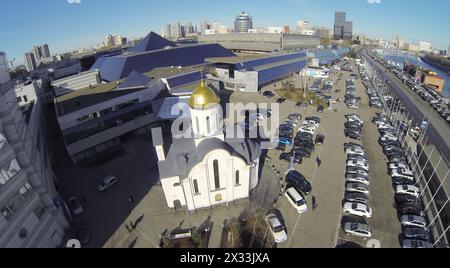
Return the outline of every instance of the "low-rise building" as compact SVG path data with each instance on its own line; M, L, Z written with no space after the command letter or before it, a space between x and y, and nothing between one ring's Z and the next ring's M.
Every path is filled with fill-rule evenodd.
M53 86L56 98L58 97L71 92L74 91L99 84L101 82L100 78L99 71L94 69L89 71L80 73L75 75L52 81L51 85Z

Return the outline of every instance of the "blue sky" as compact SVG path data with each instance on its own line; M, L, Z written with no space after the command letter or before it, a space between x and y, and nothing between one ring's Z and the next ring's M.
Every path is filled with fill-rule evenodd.
M332 28L334 21L334 11L343 11L347 12L347 20L354 21L354 33L365 33L372 38L382 36L390 40L399 33L408 41L431 40L436 48L447 49L450 42L450 0L383 0L379 3L370 4L367 0L198 0L80 0L81 4L71 4L67 2L77 0L0 0L0 10L2 10L2 24L0 28L0 51L5 51L9 59L16 58L16 63L23 63L23 54L31 49L33 45L48 43L52 54L72 49L91 46L101 42L106 34L122 34L126 36L142 36L152 30L158 33L161 27L168 23L177 21L198 23L203 20L217 21L232 27L234 16L244 10L253 16L255 25L276 26L289 25L294 28L297 19L309 20L312 24ZM376 2L381 0L370 0Z

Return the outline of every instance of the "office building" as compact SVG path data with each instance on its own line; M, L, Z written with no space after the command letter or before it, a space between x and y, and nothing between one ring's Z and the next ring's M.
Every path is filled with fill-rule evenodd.
M321 38L319 39L326 39L330 38L330 30L328 28L322 27L314 27L313 29L315 33L313 33Z
M242 13L236 16L234 23L234 32L237 33L248 33L249 28L250 29L253 29L253 22L252 17L248 14L244 12L242 12Z
M106 35L104 43L105 47L109 48L112 47L125 45L127 41L128 40L121 35Z
M270 52L277 51L282 52L296 49L315 48L320 44L320 37L313 35L313 36L297 34L271 33L260 33L257 32L253 33L234 33L218 35L220 34L202 35L198 37L198 43L219 44L228 49L239 51L249 51Z
M28 91L29 86L19 85L15 89L10 83L0 84L0 213L0 248L52 248L62 246L66 231L69 226L65 214L69 212L55 188L55 181L58 180L52 170L52 160L49 156L46 141L45 117L41 116L41 105L35 94L31 95L23 91ZM23 98L19 106L17 96ZM27 101L23 101L26 95Z
M353 23L349 21L346 21L346 13L344 12L335 12L335 16L334 33L333 35L335 40L350 40L352 39L353 31Z
M33 53L31 52L27 52L29 53L25 53L25 56L24 54L26 68L28 72L32 72L32 71L36 70L37 66L35 57Z
M200 32L201 34L205 34L206 30L212 29L211 28L211 24L205 21L204 21L200 23Z
M51 56L48 45L46 44L39 46L34 46L32 51L34 55L35 59L35 60L40 61L40 60L45 59L51 58Z
M248 59L239 57L213 58L208 59L207 63L213 71L209 72L207 76L209 80L219 82L221 89L225 89L233 91L258 92L260 88L268 84L289 76L300 72L307 64L307 58L304 52L299 53L297 52L267 57L263 57L255 59Z
M307 21L299 20L301 21L297 21L296 26L296 32L299 33L300 33L305 30L309 30L310 29L310 25L308 21Z

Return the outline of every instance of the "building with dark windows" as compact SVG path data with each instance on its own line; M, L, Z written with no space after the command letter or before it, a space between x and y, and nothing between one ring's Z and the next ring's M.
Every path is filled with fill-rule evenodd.
M346 13L344 12L335 12L335 16L334 33L333 35L335 40L350 40L352 39L353 31L353 23L349 21L346 21Z

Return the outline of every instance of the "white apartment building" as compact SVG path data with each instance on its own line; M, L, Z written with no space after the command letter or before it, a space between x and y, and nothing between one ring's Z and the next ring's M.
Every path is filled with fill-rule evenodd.
M24 103L20 106L16 100L17 95L11 82L6 84L0 84L0 248L52 248L61 246L68 223L64 213L65 207L58 194L54 184L57 179L52 170L52 165L48 149L45 142L46 133L42 123L46 120L41 115L41 107L38 98L33 102Z

